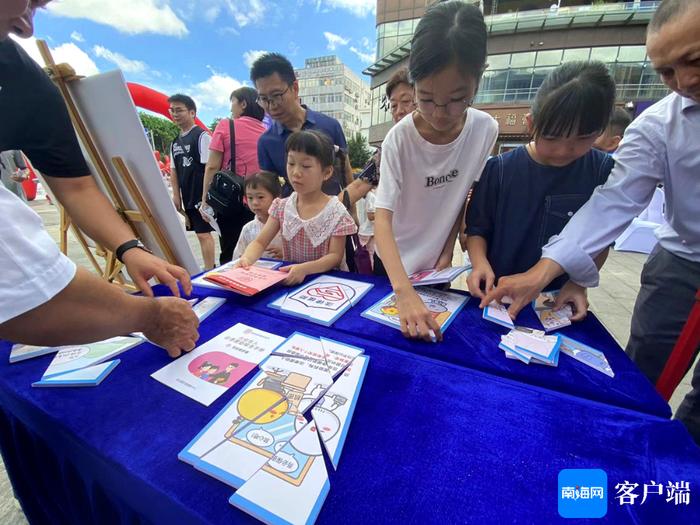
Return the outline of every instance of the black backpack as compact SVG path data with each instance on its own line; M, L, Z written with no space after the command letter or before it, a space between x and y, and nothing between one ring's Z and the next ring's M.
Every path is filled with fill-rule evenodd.
M232 119L229 119L230 135L231 160L228 170L220 170L214 176L207 193L207 203L214 211L217 217L231 217L241 215L248 209L244 202L245 190L244 178L235 173L235 127Z

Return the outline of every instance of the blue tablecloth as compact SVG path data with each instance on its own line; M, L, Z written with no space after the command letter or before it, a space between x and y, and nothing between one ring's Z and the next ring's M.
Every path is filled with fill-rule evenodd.
M399 331L361 317L361 313L392 291L386 278L336 272L332 275L374 283L373 287L362 300L333 324L334 330L350 335L360 334L365 338L402 350L530 384L581 397L668 418L671 414L670 408L593 314L589 314L583 322L577 323L558 332L578 340L604 352L615 374L613 379L566 356L561 356L558 368L527 364L507 359L498 347L501 335L507 333L508 329L482 319L477 299L471 299L445 332L443 342L435 344L408 340ZM197 287L197 293L227 297L237 304L276 318L280 317L279 311L268 307L269 303L291 289L278 287L250 298L229 292ZM533 311L530 307L523 309L517 320L518 324L535 328L542 328ZM305 320L287 317L306 330L319 326Z
M321 327L254 312L229 302L201 325L202 342L238 321L284 336L300 329L312 335L330 336L365 348L371 359L338 471L330 474L331 490L319 517L318 523L407 523L500 522L549 523L557 521L557 475L563 468L601 468L607 471L610 494L607 521L613 523L700 523L700 505L694 491L690 506L675 506L659 497L637 505L620 506L614 498L614 485L623 481L636 483L689 481L695 491L700 481L700 452L679 422L507 379ZM0 441L7 469L31 523L103 523L225 524L253 521L226 502L233 490L177 460L177 454L236 392L236 387L207 408L148 377L170 361L165 352L146 343L123 354L116 370L98 388L34 389L29 385L39 378L52 358L48 356L12 365L0 359ZM10 344L2 342L0 352L7 355Z

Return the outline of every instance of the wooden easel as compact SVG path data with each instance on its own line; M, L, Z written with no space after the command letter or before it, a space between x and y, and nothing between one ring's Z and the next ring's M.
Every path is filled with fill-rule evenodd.
M121 157L113 157L109 159L121 177L130 196L136 204L136 209L129 209L116 187L107 167L107 161L102 156L79 113L76 103L71 94L67 84L80 78L68 64L56 64L45 41L38 40L37 44L49 75L58 88L64 100L73 125L80 141L87 152L96 172L107 191L109 197L117 212L130 227L136 238L140 237L135 223L144 224L153 235L166 260L173 264L179 264L160 226L156 221L125 163ZM97 244L95 253L105 259L105 266L101 267L91 250L86 236L71 220L61 205L59 208L61 212L61 251L67 254L67 234L69 227L73 231L77 239L97 273L110 282L114 281L129 290L137 290L133 284L126 281L122 273L124 265L118 261L114 253Z

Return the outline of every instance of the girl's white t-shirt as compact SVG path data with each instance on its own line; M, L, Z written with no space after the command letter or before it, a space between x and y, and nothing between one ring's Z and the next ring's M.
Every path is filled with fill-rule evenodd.
M498 124L489 114L469 107L465 125L458 137L451 143L444 145L429 144L418 132L412 115L406 117L392 128L383 142L379 184L376 196L376 207L393 211L393 231L404 268L409 275L417 271L434 268L451 230L465 202L467 194L474 182L478 180L495 143L498 133Z

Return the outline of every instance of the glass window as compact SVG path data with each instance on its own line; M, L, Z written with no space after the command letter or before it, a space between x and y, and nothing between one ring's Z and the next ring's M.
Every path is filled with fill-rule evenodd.
M550 50L546 51L538 51L535 64L537 66L558 66L561 62L562 54L562 50Z
M617 59L618 62L643 62L645 58L646 54L645 46L620 46L619 53Z
M384 55L385 55L394 50L398 45L398 37L394 36L390 37L385 38L385 50L383 54Z
M398 33L398 22L393 22L385 24L385 36L389 37L390 36L396 36Z
M531 90L529 98L534 98L537 90L540 86L549 73L555 68L553 67L540 67L534 69L532 79Z
M568 49L564 50L563 59L563 63L573 61L587 61L589 58L590 48L575 48L573 49Z
M511 69L509 73L504 100L508 101L527 100L530 98L530 91L533 71L532 68L521 68L517 69Z
M488 69L491 70L505 69L508 67L510 60L510 54L503 54L501 55L497 55L489 56L487 60L488 65Z
M536 53L534 52L525 52L523 53L516 53L512 54L511 59L511 67L516 68L520 68L532 66L534 65Z
M412 35L413 29L413 21L411 20L404 20L399 22L398 33L400 35Z
M612 46L610 47L595 47L591 49L590 60L597 60L602 62L607 63L615 62L618 52L618 46Z

